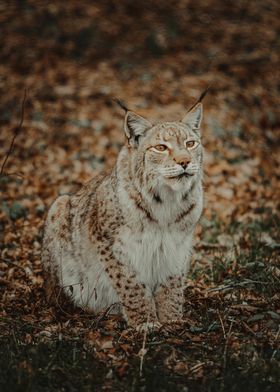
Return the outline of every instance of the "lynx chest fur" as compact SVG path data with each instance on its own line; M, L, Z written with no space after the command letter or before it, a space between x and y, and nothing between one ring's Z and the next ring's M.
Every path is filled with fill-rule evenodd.
M118 303L117 309L122 312L130 326L139 327L148 320L153 325L182 319L184 298L183 294L185 277L189 267L192 248L192 236L202 211L202 168L203 150L200 139L200 125L202 114L202 106L199 102L187 114L181 122L166 122L155 125L133 112L127 110L124 128L127 139L126 145L122 148L115 166L111 172L94 178L73 196L61 196L51 206L46 220L42 254L43 265L50 278L46 283L48 297L57 296L61 291L70 296L76 305L98 311Z

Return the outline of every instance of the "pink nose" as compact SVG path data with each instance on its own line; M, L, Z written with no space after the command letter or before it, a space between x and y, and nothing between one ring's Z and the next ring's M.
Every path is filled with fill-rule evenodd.
M185 169L186 169L186 168L190 162L190 158L186 157L180 157L176 158L176 156L174 159L176 163L180 165Z

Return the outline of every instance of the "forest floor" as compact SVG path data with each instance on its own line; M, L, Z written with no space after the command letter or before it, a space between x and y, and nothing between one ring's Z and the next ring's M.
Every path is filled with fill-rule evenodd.
M1 42L0 81L1 98L0 119L0 258L0 386L1 391L197 391L278 391L280 376L280 341L279 188L279 26L277 1L225 2L216 0L139 2L124 1L117 5L93 1L43 2L30 0L0 5ZM202 137L205 148L205 210L196 234L192 267L186 283L185 326L165 327L146 336L127 329L121 317L99 314L94 316L83 311L70 312L60 307L50 307L45 301L40 253L43 225L47 209L57 195L74 191L99 171L113 165L124 140L122 128L123 113L112 101L115 96L123 99L136 112L154 120L173 120L180 119L209 83L212 88L205 99ZM25 88L24 123L20 126ZM13 151L7 156L14 134L15 140Z

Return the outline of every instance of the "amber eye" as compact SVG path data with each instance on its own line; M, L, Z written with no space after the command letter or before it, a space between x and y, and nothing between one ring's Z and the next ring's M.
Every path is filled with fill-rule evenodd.
M188 148L192 148L196 146L197 142L192 140L191 141L187 141L185 144L187 149Z
M160 145L157 145L153 148L156 149L158 151L162 152L166 150L167 150L167 146L162 144L158 144Z

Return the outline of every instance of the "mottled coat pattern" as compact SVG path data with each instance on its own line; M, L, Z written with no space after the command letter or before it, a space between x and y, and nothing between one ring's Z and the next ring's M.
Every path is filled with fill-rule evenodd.
M200 125L202 114L202 103L197 103L180 122L163 122L155 125L132 111L126 113L124 128L127 140L120 153L115 166L110 172L101 174L90 181L75 194L60 196L52 205L46 218L42 254L43 266L48 275L46 282L48 298L63 293L70 297L76 305L90 309L96 312L116 304L115 310L122 312L129 326L140 327L149 320L149 325L157 325L183 319L184 287L185 276L189 268L193 233L202 211L202 166L203 150L200 138Z

